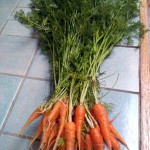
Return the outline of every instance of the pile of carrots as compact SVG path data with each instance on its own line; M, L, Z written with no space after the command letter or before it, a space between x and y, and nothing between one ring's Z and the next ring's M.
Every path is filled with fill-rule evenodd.
M82 105L78 105L74 108L73 119L71 122L67 121L68 109L68 98L64 98L64 99L59 100L48 110L44 112L42 108L37 108L32 114L23 127L23 130L31 123L36 119L42 115L42 119L37 129L35 134L32 139L30 143L30 145L41 135L42 135L40 139L40 149L43 150L51 150L49 149L58 150L94 150L104 150L106 144L109 149L110 150L114 149L115 150L121 150L119 142L123 144L128 149L129 149L126 143L120 135L116 130L113 125L109 120L108 117L107 112L103 104L97 104L93 105L91 109L87 110L86 106Z
M32 123L36 119L40 117L42 118L36 131L30 143L31 146L37 138L40 138L40 149L43 150L94 150L104 150L107 144L108 150L120 150L120 142L128 149L129 149L126 143L114 127L108 117L108 113L106 107L99 99L98 95L100 91L100 84L98 81L98 75L102 75L100 68L103 62L111 53L115 45L119 43L124 37L129 42L131 42L131 36L135 34L143 35L138 29L142 29L140 22L133 20L133 18L139 15L137 0L103 0L105 1L96 0L31 0L31 13L25 14L22 10L16 13L16 18L22 23L29 27L33 27L38 32L41 46L43 51L50 59L50 63L51 75L53 79L53 89L46 103L46 104L39 106L31 115L23 127L22 131Z

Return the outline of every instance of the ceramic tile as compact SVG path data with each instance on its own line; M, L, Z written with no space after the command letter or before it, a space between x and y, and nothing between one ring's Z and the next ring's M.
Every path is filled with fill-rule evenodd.
M22 24L14 18L15 11L10 17L7 22L7 23L4 28L1 34L6 35L10 35L21 36L34 37L38 37L37 34L32 30L34 29L28 28L24 25ZM23 8L24 12L26 13L30 11L30 9L28 8ZM20 8L17 8L16 11L20 10Z
M134 94L125 93L121 92L117 92L111 91L105 96L104 95L109 91L103 90L102 89L101 96L103 95L102 101L115 104L115 109L109 115L110 119L111 119L119 113L120 113L113 123L114 125L121 135L125 140L128 143L129 149L134 150L139 150L139 139L140 135L139 124L139 99L138 95ZM122 150L126 150L126 149L122 144L121 149Z
M16 77L12 77L8 76L0 75L0 129L2 125L4 120L11 105L15 95L16 95L17 90L21 82L21 78Z
M0 0L0 6L15 6L18 0Z
M31 148L28 149L29 141L28 139L25 139L12 136L7 135L3 135L3 133L0 137L0 149L3 150L28 150L26 149L31 150L37 150L39 146L39 143L37 142L34 143Z
M30 77L45 78L43 79L47 78L46 79L50 77L50 66L48 61L48 57L47 57L42 53L40 49L39 48L36 54L32 64L29 71L28 76Z
M27 120L28 118L31 114L41 103L45 102L44 100L48 94L49 90L49 83L44 81L30 80L26 80L19 95L15 105L11 113L7 123L4 130L11 133L18 133L21 128ZM27 128L23 134L31 136L34 133L41 118L40 118L35 121Z
M6 21L7 19L7 18L11 12L13 8L14 7L0 7L0 31ZM0 2L1 3L1 0ZM0 5L1 5L2 4L0 4Z
M115 47L112 52L110 56L104 61L101 67L101 72L105 72L105 74L101 75L99 78L99 82L100 82L102 87L112 88L116 89L139 92L139 49L135 48L131 48ZM119 79L118 76L118 74L119 75ZM103 79L104 78L106 79ZM118 81L117 79L118 78Z
M13 74L24 75L27 69L33 55L37 46L37 40L35 39L22 37L0 36L0 72L9 73Z
M31 2L31 0L20 0L18 7L29 7L29 6Z

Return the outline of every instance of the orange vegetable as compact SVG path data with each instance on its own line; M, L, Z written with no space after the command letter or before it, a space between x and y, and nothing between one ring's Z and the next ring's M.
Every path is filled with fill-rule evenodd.
M90 135L93 145L94 150L104 150L104 144L102 136L97 128L91 128L90 131Z
M115 136L115 138L119 140L122 144L126 146L127 149L129 149L128 145L126 143L117 131L112 124L109 125L111 133Z
M66 117L68 109L68 106L63 103L62 103L60 107L60 120L59 121L60 125L58 131L58 132L55 143L53 149L54 150L56 150L58 141L64 128L65 124Z
M84 150L85 146L85 143L83 137L81 137L81 144L80 144L81 146L81 150Z
M97 128L101 134L100 128L98 124L95 124L95 128Z
M60 113L60 107L62 103L61 101L57 101L54 106L52 110L50 112L48 116L48 120L53 120L51 119L56 120L57 119Z
M92 150L92 143L91 138L89 134L85 134L84 141L85 139L85 150Z
M112 146L110 138L110 133L109 122L107 113L105 107L101 104L95 104L93 107L93 111L97 119L100 126L101 133L105 141L108 146L109 149L111 150L112 148Z
M51 131L51 135L50 133L49 137L46 150L49 150L52 145L52 143L53 145L55 141L54 141L58 133L59 124L57 122L52 129Z
M74 150L75 144L75 140L76 130L76 126L74 122L67 122L65 125L65 136L66 146L66 150Z
M118 142L114 136L115 135L111 134L110 135L112 146L112 148L115 150L121 150L120 147L119 143Z
M43 119L42 119L35 134L30 142L29 146L31 146L34 141L42 134L43 126Z
M43 114L40 108L37 108L30 116L27 121L21 129L22 132L27 126L28 126L36 119Z
M84 121L85 114L85 110L84 106L80 105L78 105L75 111L75 117L76 129L76 133L78 144L79 150L81 149L81 136L82 128Z

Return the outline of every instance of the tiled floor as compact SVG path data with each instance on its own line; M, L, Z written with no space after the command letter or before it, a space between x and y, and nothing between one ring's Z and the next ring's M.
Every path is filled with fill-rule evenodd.
M50 90L49 82L50 74L49 76L50 71L47 57L42 54L40 49L37 44L38 40L37 35L33 33L31 29L26 28L12 17L16 10L23 9L27 12L30 10L28 8L30 0L0 0L0 90L0 150L26 150L28 147L29 139L33 134L39 120L30 125L24 133L18 132L28 117L35 108L44 101ZM126 47L125 42L122 42L120 46L115 47L111 56L102 64L101 71L106 73L102 76L99 79L102 89L100 96L104 102L113 102L116 106L113 112L109 114L112 119L116 114L120 112L120 114L114 122L115 127L116 127L127 142L131 150L139 150L139 75L139 54L138 39L134 39L134 45ZM38 142L36 142L32 149L37 150ZM122 146L122 150L126 148ZM18 136L19 133L22 137Z

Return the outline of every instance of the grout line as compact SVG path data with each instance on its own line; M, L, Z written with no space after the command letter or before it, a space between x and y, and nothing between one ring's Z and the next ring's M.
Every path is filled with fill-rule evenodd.
M13 97L11 102L5 115L3 120L1 124L3 125L1 125L1 129L2 129L5 122L5 118L6 119L10 109L11 109L11 105L12 106L16 96L19 91L20 88L23 81L23 79L20 80L22 81L20 81L18 86Z
M37 37L31 36L27 36L15 35L2 34L0 34L1 36L8 37L6 36L10 37L14 37L27 38L36 39L40 39Z
M0 75L4 75L8 76L19 77L29 79L35 80L46 81L50 81L50 79L46 78L34 77L26 76L26 77L23 75L19 75L15 74L7 73L0 72Z
M124 90L120 89L109 88L105 87L101 87L101 89L103 89L113 91L126 93L137 94L139 95L139 92L133 91Z
M3 132L4 130L4 129L8 120L11 113L15 104L20 93L20 91L21 91L25 81L30 68L32 64L34 58L38 49L38 45L34 52L33 56L32 56L26 71L25 74L25 76L24 76L19 88L18 89L18 90L14 98L14 100L13 100L11 105L8 111L8 113L7 113L4 121L1 129L2 129Z
M115 47L119 47L132 48L140 48L140 46L136 46L128 45L115 45Z
M11 133L6 131L2 131L1 135L2 134L12 136L21 138L31 140L33 138L30 136L26 135L22 135L14 133Z
M17 37L22 37L35 39L39 39L39 37L38 37L34 36L36 37L32 36L28 36L16 35L3 34L0 35L4 36Z
M24 139L31 140L33 138L30 136L26 135L22 135L14 133L12 133L5 131L1 131L1 134L9 136L16 137ZM38 141L39 143L40 139L38 138L34 141Z
M8 21L8 19L17 7L19 3L20 0L17 0L16 4L14 5L12 11L11 11L6 19L6 21L5 21L0 29L0 35L3 30Z

